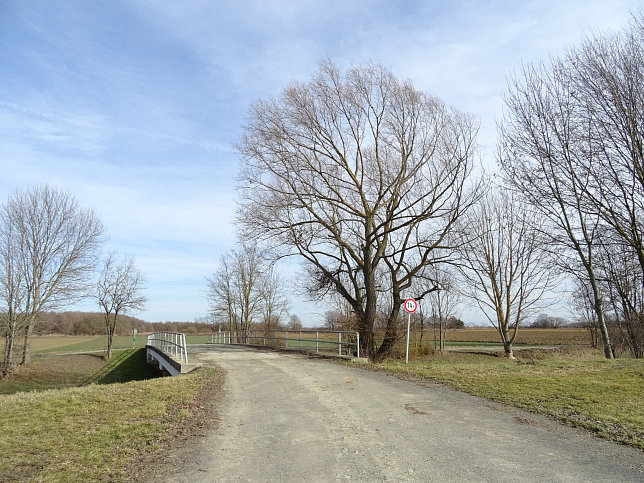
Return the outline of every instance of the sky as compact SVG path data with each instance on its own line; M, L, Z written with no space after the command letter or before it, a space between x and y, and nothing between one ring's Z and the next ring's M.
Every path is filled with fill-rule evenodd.
M479 141L483 164L492 167L496 124L502 113L502 96L508 77L525 63L546 61L587 35L616 31L628 23L630 13L640 8L640 1L622 0L479 0L380 0L225 1L221 0L0 0L0 203L13 191L42 183L68 191L103 220L109 237L104 250L134 256L138 268L146 275L146 309L133 315L148 321L190 321L207 315L206 280L216 269L220 256L235 246L235 180L240 160L234 146L241 137L251 102L278 96L291 81L308 81L324 59L329 58L342 68L373 62L383 64L397 76L411 80L415 87L477 117L480 123ZM318 322L325 310L293 292L291 309L307 326ZM68 309L98 311L97 304L87 301ZM281 268L286 279L294 275L296 259Z

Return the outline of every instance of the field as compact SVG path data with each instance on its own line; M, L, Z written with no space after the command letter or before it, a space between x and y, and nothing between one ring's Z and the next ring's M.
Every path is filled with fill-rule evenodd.
M95 352L99 353L106 350L107 342L106 336L77 336L55 335L50 335L46 336L36 336L32 337L32 352L34 356L56 353L89 352ZM113 340L113 349L118 350L133 348L132 336L115 336ZM203 335L201 336L186 336L187 344L205 343L209 341L209 336ZM147 342L147 335L138 335L135 341L134 348L143 348ZM0 350L2 350L4 343L3 338L0 342Z
M520 328L516 339L515 344L520 345L589 345L591 340L587 329L571 329L567 328L549 329L525 329ZM490 328L472 328L468 329L447 330L446 341L473 342L500 342L500 337L496 329ZM434 335L430 333L430 338Z

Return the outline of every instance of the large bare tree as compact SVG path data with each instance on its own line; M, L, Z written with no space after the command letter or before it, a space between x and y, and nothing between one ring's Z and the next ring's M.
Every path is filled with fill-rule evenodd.
M143 293L145 286L145 277L136 267L133 257L124 256L119 258L116 253L112 252L106 257L96 288L96 298L103 312L104 322L107 335L107 345L106 358L110 359L112 355L113 338L118 322L118 316L143 309L147 300Z
M15 339L4 350L16 350L15 337L20 335L22 344L22 364L30 361L30 342L34 324L39 313L46 310L56 310L85 296L96 264L98 251L104 240L102 223L92 211L81 209L75 198L66 191L43 185L13 192L0 211L2 242L1 275L3 279L2 299L9 318L7 322L11 329L8 334ZM14 362L13 356L6 352L4 372L10 371Z
M513 358L513 345L521 324L528 315L538 308L538 304L554 286L556 279L546 246L536 227L539 223L540 216L526 204L514 198L511 192L498 190L488 192L471 212L461 219L463 242L460 246L462 264L461 273L465 281L462 287L463 293L474 300L482 310L488 320L498 330L507 357Z
M239 148L242 158L239 186L241 202L238 217L244 238L265 243L279 256L300 255L310 276L308 288L311 295L323 295L331 291L339 293L351 306L358 322L362 352L373 359L384 358L398 338L398 317L404 298L403 293L426 265L436 262L435 252L446 245L447 236L455 221L470 204L474 197L466 185L473 165L477 127L471 117L444 105L440 100L418 91L409 82L398 79L378 64L351 68L343 73L330 61L325 61L309 83L292 83L278 99L261 100L253 104ZM382 345L378 346L373 332L380 298L389 299L379 306L388 308Z

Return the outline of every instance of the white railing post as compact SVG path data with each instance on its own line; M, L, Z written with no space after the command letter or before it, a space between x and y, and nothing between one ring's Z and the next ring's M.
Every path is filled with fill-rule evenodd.
M356 332L357 350L357 356L359 359L360 355L360 337L359 332Z
M148 345L155 347L159 349L174 358L182 362L188 362L187 346L185 334L183 333L167 332L159 332L148 335ZM211 334L211 340L214 340L214 336Z

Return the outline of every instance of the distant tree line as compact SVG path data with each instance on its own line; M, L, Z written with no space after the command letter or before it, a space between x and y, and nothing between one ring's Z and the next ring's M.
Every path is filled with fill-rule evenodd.
M75 336L86 335L106 335L104 314L99 312L90 312L68 311L66 312L44 312L39 315L34 325L33 334L38 335L71 335ZM119 322L114 331L114 335L132 335L132 329L136 328L139 333L148 333L160 331L183 332L189 335L212 333L213 329L212 323L208 321L196 322L149 322L127 315L119 316Z

